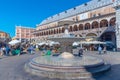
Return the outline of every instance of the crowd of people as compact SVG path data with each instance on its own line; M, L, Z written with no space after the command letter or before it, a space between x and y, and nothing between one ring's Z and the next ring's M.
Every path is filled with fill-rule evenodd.
M0 45L0 55L3 56L17 55L19 56L20 55L25 53L32 54L34 53L35 49L35 45L27 44L29 43L24 44L20 44L22 43L14 45L10 45L6 43L1 42Z
M57 55L57 53L60 54L61 53L60 50L60 45L53 46L43 45L42 46L30 44L28 43L23 43L25 44L20 43L15 45L11 45L6 43L0 42L0 55L2 56L6 55L4 56L16 55L20 56L19 55L28 53L29 54L34 54L36 49L42 52L40 53L43 55L52 55L50 54L54 55ZM102 48L100 45L98 48L98 52L100 55L103 51L103 53L107 53L106 47ZM78 52L78 56L82 57L81 56L84 54L82 53L86 50L84 48L80 48Z

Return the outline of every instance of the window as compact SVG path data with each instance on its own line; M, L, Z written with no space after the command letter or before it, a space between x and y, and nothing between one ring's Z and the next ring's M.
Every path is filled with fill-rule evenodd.
M67 11L64 12L67 13Z
M86 6L87 6L87 3L83 4Z
M76 7L72 8L75 10L76 10Z

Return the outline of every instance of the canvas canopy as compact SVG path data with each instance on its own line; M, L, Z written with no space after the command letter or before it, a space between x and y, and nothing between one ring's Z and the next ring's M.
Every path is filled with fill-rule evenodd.
M83 41L79 42L79 44L107 44L105 42L97 41Z
M13 40L9 42L10 45L14 45L22 42L18 40Z

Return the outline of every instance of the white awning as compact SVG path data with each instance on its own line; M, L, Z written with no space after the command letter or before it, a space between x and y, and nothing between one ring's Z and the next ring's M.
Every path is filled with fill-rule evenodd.
M105 42L97 41L83 41L79 42L79 44L107 44Z
M22 42L18 40L13 40L11 41L7 44L14 45Z

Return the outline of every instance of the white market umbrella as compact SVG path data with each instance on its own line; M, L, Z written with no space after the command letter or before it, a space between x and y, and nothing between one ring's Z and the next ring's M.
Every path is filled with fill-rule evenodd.
M79 42L79 44L105 44L105 42L97 41L83 41Z
M47 44L44 42L42 42L37 45L41 45L40 46Z
M72 45L74 46L78 46L79 44L76 42L75 41Z
M13 40L11 41L7 44L14 45L22 42L18 40Z
M91 41L91 44L107 44L105 42L97 41Z
M61 44L59 42L55 42L53 41L48 43L50 44L48 45L52 46L57 44Z

